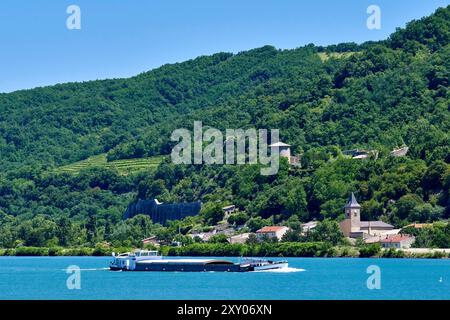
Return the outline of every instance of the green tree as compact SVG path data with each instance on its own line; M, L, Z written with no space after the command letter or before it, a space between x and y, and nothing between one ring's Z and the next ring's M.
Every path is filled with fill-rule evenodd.
M307 238L311 241L321 241L329 243L333 245L337 245L342 243L344 237L341 231L337 222L330 220L325 220L318 223L316 227L309 233Z
M204 218L208 225L215 225L220 221L222 220L224 216L224 212L220 203L208 203L203 206L201 210L201 214Z

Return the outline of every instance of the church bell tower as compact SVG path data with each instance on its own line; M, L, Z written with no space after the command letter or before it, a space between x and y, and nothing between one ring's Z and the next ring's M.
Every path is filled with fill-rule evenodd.
M360 213L361 207L359 203L357 201L355 196L353 192L352 192L351 196L350 196L348 201L344 208L345 212L345 219L351 220L350 221L350 232L359 232L360 230L361 223L360 222Z

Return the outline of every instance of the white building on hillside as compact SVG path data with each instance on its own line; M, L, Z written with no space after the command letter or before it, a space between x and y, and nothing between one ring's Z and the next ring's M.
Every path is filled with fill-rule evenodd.
M383 248L394 248L398 249L403 248L410 248L412 244L415 240L415 237L407 235L398 234L398 235L391 236L387 236L386 238L381 240L380 242Z
M280 241L284 235L289 229L288 227L284 226L266 226L256 231L256 236L258 240L262 240L266 237L270 239L271 238L276 238Z
M289 164L295 166L300 166L300 160L298 156L291 156L291 145L284 143L280 141L281 142L274 143L268 146L271 147L278 147L279 152L279 156L287 158Z

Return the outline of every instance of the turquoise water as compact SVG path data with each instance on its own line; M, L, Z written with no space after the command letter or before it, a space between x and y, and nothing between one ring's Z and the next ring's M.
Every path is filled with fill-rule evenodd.
M288 258L290 269L283 272L229 273L199 273L113 272L105 269L111 259L107 257L0 257L0 299L450 299L450 260L398 259L309 258ZM81 269L81 289L68 290L66 283L69 274L64 270L71 265L78 265ZM366 283L369 276L366 272L369 265L377 265L381 271L381 290L368 290Z

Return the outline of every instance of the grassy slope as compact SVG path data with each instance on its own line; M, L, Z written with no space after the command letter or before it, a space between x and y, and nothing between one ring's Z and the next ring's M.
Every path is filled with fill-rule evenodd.
M341 59L347 58L352 56L353 55L357 53L355 52L321 52L317 53L322 62L325 62L329 60L330 58Z
M119 160L108 162L106 158L106 154L95 155L87 159L57 168L54 172L61 173L65 172L77 174L80 170L89 168L94 167L102 167L106 168L115 169L121 174L125 175L136 172L141 170L148 169L156 168L158 164L163 160L163 156L158 156L145 158L133 159L127 159Z

